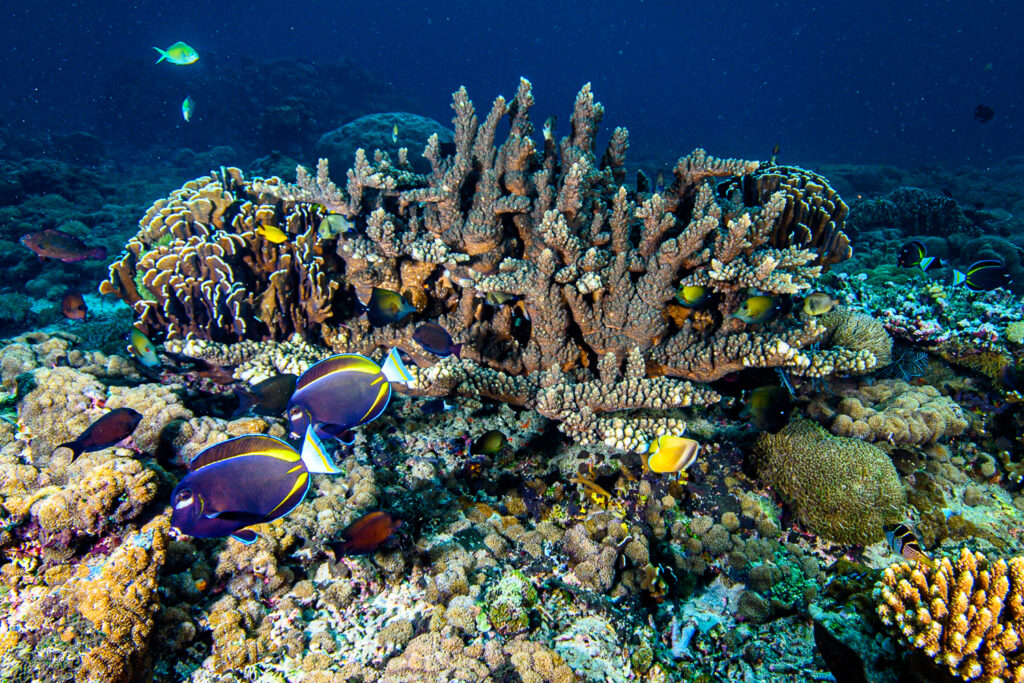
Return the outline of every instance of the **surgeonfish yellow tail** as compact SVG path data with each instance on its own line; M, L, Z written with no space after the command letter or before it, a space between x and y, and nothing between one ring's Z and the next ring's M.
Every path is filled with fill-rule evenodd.
M412 375L402 361L397 348L393 348L388 354L384 363L381 368L382 372L389 382L394 383L408 383L412 381Z

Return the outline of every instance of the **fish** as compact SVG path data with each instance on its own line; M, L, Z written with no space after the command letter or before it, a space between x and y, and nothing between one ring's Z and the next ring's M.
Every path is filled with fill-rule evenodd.
M399 322L411 313L416 312L416 308L409 303L402 295L387 289L374 287L367 307L367 319L373 327L381 327L388 324Z
M87 307L81 292L73 288L67 291L62 297L61 302L61 312L67 319L85 321L87 316Z
M918 540L912 529L903 523L895 525L886 525L883 530L888 543L893 552L907 559L921 563L930 568L935 566L934 562L921 548Z
M373 511L360 517L347 526L342 532L342 540L326 544L333 554L336 561L346 556L364 555L374 553L391 538L395 531L400 528L403 523L386 512L380 511Z
M160 54L157 64L165 60L174 65L188 65L196 62L199 58L198 53L191 46L181 41L177 41L165 50L155 47L152 48Z
M825 292L815 291L805 297L802 304L802 309L805 314L811 316L816 316L823 315L831 311L840 302Z
M109 412L95 421L88 427L74 440L60 445L56 448L68 448L72 450L72 461L82 453L98 451L115 445L130 436L136 429L142 418L141 414L130 408L119 408Z
M780 143L777 141L772 149L770 160L770 164L775 165L777 160L777 157L780 151Z
M153 345L146 335L133 326L129 333L129 345L127 349L130 354L142 365L148 368L152 368L159 367L161 363Z
M311 425L317 428L322 435L337 437L349 430L372 421L381 415L389 403L392 383L407 383L413 379L399 357L397 349L391 349L382 366L360 354L338 354L316 363L298 378L295 391L288 403L287 414L293 435L299 436Z
M462 344L453 342L451 335L441 326L434 322L427 322L417 327L411 338L427 351L440 357L452 356L461 357Z
M684 307L693 308L698 308L705 304L710 297L711 291L708 287L689 285L680 285L675 295L675 300Z
M87 260L101 260L106 258L107 250L103 247L90 247L77 237L53 228L49 228L24 235L19 239L22 244L42 258L47 258L59 260L65 263L72 263Z
M903 246L898 253L897 258L897 265L906 268L920 267L922 271L926 271L933 266L937 267L942 265L940 259L933 257L927 255L926 245L922 242L918 240L913 240Z
M262 381L248 388L235 388L234 392L239 400L239 405L232 418L251 412L258 415L274 416L282 414L286 409L295 389L298 376L291 374L280 374Z
M426 415L430 415L448 411L455 407L443 398L435 398L423 402L419 404L419 408L422 413Z
M650 470L657 473L676 473L683 472L695 462L700 450L700 444L695 440L674 435L663 434L650 443L647 452L647 465Z
M975 107L973 114L974 118L983 124L991 121L995 114L995 110L990 107L983 104L980 104Z
M476 296L482 297L487 305L494 306L501 306L516 299L516 295L502 292L492 292L480 293L478 292Z
M655 181L653 190L654 194L664 194L666 186L663 171L659 170Z
M190 122L194 110L195 102L190 96L187 96L181 106L181 110L183 118L186 122Z
M746 405L744 411L750 419L751 424L761 431L773 434L777 433L788 423L792 407L791 395L784 387L773 385L766 385L754 389L747 398Z
M399 128L397 123L395 123L392 129L392 134L391 138L393 143L397 144L399 137Z
M327 214L321 221L318 227L318 236L322 239L330 239L336 236L350 233L355 231L355 226L351 221L341 214Z
M744 300L732 316L748 324L762 324L788 312L791 304L788 298L763 295L755 295Z
M543 137L546 143L554 143L554 131L557 124L557 116L551 115L545 121L542 129Z
M984 259L976 262L968 268L966 273L959 270L953 270L952 286L964 285L969 289L976 292L987 291L1001 287L1007 287L1012 281L1004 263L995 259Z
M469 451L471 455L494 455L501 451L508 443L506 435L501 431L496 429L492 429L479 436L473 443Z
M171 526L181 533L197 538L230 537L248 545L256 540L256 533L247 527L275 520L289 513L303 500L310 487L310 473L330 473L307 434L301 453L280 439L265 435L245 435L218 443L203 450L189 462L188 471L173 490Z
M278 227L266 224L262 224L254 231L268 241L276 244L280 244L288 240L288 235Z

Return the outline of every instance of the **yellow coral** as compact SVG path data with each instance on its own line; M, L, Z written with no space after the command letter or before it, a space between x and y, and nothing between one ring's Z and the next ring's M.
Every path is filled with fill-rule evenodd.
M963 549L955 562L943 557L931 570L919 564L898 563L887 568L874 591L877 612L883 623L897 631L903 640L964 680L1024 682L1024 664L1016 653L1024 627L1024 556L991 562L982 554Z

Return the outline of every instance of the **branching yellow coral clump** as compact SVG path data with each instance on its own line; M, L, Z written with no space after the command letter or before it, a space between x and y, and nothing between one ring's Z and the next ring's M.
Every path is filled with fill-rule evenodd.
M1019 652L1024 625L1024 557L1015 557L1008 560L989 561L984 555L964 549L956 561L943 557L931 570L919 564L896 564L886 569L874 592L877 612L883 623L898 630L903 639L963 680L990 683L1003 682L1024 683L1024 656Z

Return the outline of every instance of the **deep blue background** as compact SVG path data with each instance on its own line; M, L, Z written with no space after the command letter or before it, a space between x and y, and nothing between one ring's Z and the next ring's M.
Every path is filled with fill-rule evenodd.
M605 126L626 125L635 146L674 157L700 145L717 155L765 158L778 139L784 162L887 162L907 166L930 163L985 165L1024 152L1022 120L1024 3L1017 0L994 1L834 2L570 2L526 0L510 3L457 0L431 3L377 2L363 3L296 0L268 3L142 1L131 4L64 0L2 10L0 68L4 96L0 112L7 126L41 131L87 129L99 115L97 93L111 68L129 56L157 57L152 48L183 40L224 68L243 55L263 61L292 56L319 59L350 57L423 102L421 113L449 122L450 92L463 83L481 110L498 94L512 95L520 74L531 79L538 102L536 120L554 112L566 122L578 86L589 80L606 109ZM996 118L984 126L971 113L979 102L995 108ZM174 68L209 68L202 59L192 67L153 66L155 80Z

